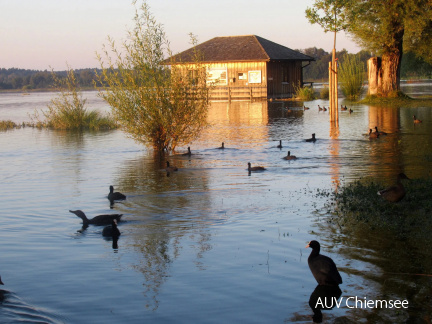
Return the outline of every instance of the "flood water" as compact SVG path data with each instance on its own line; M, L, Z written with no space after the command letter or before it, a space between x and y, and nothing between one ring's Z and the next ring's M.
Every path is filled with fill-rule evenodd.
M0 291L0 322L75 323L311 323L312 313L308 301L317 284L306 263L310 250L304 247L312 239L321 241L322 253L333 258L343 277L342 298L409 300L409 309L352 309L345 304L323 313L325 323L345 315L354 322L405 322L409 319L425 324L432 314L430 300L431 278L407 276L394 278L381 276L391 268L391 253L404 247L403 243L365 233L360 238L332 231L325 226L326 214L323 208L329 198L319 193L363 177L373 177L384 183L392 183L401 170L412 178L429 177L431 172L432 107L400 108L373 107L345 102L354 112L339 112L339 127L330 127L328 113L319 112L317 106L328 105L326 101L317 100L304 103L311 108L304 111L300 102L219 102L211 104L209 115L211 127L190 145L193 156L182 156L187 147L178 148L177 153L166 158L180 169L168 178L163 170L165 161L129 138L121 130L78 133L24 128L0 132L0 179L2 184L0 224L0 275L5 284ZM54 93L0 93L0 120L27 121L35 109L44 109ZM101 235L103 227L91 225L82 229L82 221L68 210L82 209L89 217L110 213L124 214L119 226L121 233L117 248ZM89 109L110 110L95 92L86 92ZM107 197L109 185L127 195L127 199L111 207ZM365 133L374 126L390 134L372 142ZM432 84L410 86L411 95L432 92ZM265 172L247 174L247 162L268 168ZM299 159L292 161L282 160L288 150ZM414 259L422 254L417 251L401 251ZM315 132L317 143L304 142ZM420 124L413 124L412 115L424 121ZM424 273L432 274L432 268L423 268ZM216 149L224 141L226 150ZM284 148L277 148L280 139Z

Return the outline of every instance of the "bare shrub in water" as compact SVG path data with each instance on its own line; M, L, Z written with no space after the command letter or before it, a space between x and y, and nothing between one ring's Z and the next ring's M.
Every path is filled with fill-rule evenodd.
M365 67L363 62L361 62L358 56L349 55L345 55L343 62L338 68L338 77L341 89L346 98L352 100L357 100L361 95L363 91L364 86L363 86L365 75Z
M48 106L48 110L41 111L42 115L45 119L41 120L39 112L36 111L31 120L37 120L33 123L38 127L44 126L55 129L68 130L89 129L93 130L106 129L111 129L117 127L116 123L108 116L103 116L97 111L89 111L85 108L86 100L82 98L81 92L73 70L68 66L67 74L66 78L60 79L52 70L52 76L56 87L59 92L58 96L52 99Z
M103 72L97 76L99 83L105 86L105 90L100 92L101 97L108 102L112 108L114 117L119 121L125 132L138 142L151 146L159 152L173 150L180 144L185 144L196 138L207 124L208 98L209 87L206 81L206 70L197 52L187 75L182 70L181 65L176 65L174 61L169 62L165 61L165 54L172 57L168 42L162 25L158 24L149 11L149 7L144 0L140 8L136 8L134 29L128 32L128 40L123 43L121 49L117 48L114 40L109 39L109 46L104 49L105 63L99 54L98 58ZM191 35L193 45L196 45L196 39Z

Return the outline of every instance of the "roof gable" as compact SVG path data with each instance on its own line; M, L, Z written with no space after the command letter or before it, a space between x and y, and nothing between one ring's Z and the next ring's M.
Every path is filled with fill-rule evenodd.
M251 61L293 60L308 61L315 60L313 58L258 36L252 35L240 36L216 37L195 47L203 54L203 62L218 62ZM172 57L174 61L185 63L193 61L194 48L191 48Z

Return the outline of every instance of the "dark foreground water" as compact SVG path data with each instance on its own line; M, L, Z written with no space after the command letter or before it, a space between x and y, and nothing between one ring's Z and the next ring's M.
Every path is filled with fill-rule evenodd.
M342 305L324 313L324 320L330 322L343 315L355 322L406 322L409 318L421 323L431 317L430 293L432 286L430 278L410 276L380 276L396 248L414 260L423 256L386 236L378 237L367 232L355 238L326 227L327 215L322 208L329 199L320 192L362 177L371 176L384 183L392 183L397 173L403 171L412 178L429 177L432 164L432 109L427 107L399 109L348 104L354 113L340 112L339 127L330 127L328 114L318 111L317 105L328 105L322 100L305 103L312 109L304 111L295 103L213 103L208 116L212 125L199 140L190 144L193 153L191 157L181 155L187 147L179 148L177 154L167 158L181 170L167 177L163 169L165 161L131 140L122 131L73 133L25 128L0 133L0 180L2 185L0 223L0 275L5 284L0 291L0 322L81 323L310 323L312 313L307 301L317 285L306 263L310 250L303 248L313 238L322 242L322 252L334 259L342 275ZM0 120L26 121L34 109L43 109L53 93L34 93L25 96L18 94L0 94ZM81 208L89 217L106 213L123 213L117 249L101 234L103 227L91 226L83 230L80 218L68 211ZM389 300L408 300L410 309L354 308L346 300L350 297ZM109 184L128 196L127 200L111 207L107 197ZM373 142L364 134L374 125L391 134ZM85 94L89 99L89 108L108 109L93 92ZM248 174L246 162L267 167L265 172ZM299 158L294 161L282 160L288 150ZM315 144L304 142L313 132L319 138ZM423 124L413 125L412 114L423 120ZM217 150L221 143L225 142L226 150ZM423 274L432 273L432 269L422 268ZM282 138L283 149L276 147Z

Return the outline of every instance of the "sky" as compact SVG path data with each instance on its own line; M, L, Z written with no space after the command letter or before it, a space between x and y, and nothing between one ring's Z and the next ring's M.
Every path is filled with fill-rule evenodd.
M0 68L15 68L39 70L66 70L68 65L74 69L100 67L95 53L102 53L103 44L108 44L107 37L112 37L118 45L126 39L127 31L133 29L135 8L130 0L0 0ZM199 44L217 36L257 35L292 49L303 49L311 47L322 48L330 53L333 46L333 33L324 33L320 26L310 24L305 16L305 9L313 5L314 0L153 0L147 0L151 12L159 23L163 25L173 53L178 53L191 47L189 33L196 35ZM351 53L357 53L360 49L345 33L337 33L336 50L346 49Z

